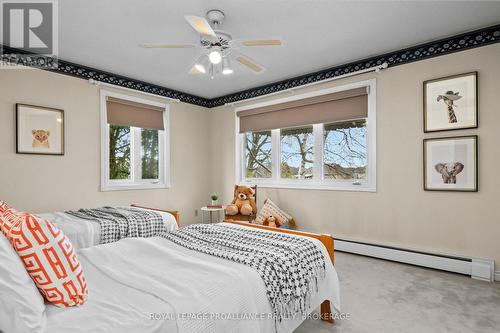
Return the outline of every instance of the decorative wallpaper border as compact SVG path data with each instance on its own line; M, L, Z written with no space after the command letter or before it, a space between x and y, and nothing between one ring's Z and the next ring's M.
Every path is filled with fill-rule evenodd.
M201 97L141 81L59 59L55 60L44 56L29 56L19 50L5 46L1 46L0 59L6 62L19 64L85 79L90 79L144 92L179 100L183 102L210 108L219 106L265 95L343 75L376 66L386 62L391 67L474 48L500 42L500 24L497 25L412 47L319 71L305 75L234 93L210 99Z
M24 51L8 47L2 45L1 50L0 59L6 62L30 67L34 67L57 73L76 77L88 80L90 79L123 87L174 99L177 99L183 102L210 108L210 100L205 98L178 91L142 81L100 70L86 66L62 60L39 55L26 54Z

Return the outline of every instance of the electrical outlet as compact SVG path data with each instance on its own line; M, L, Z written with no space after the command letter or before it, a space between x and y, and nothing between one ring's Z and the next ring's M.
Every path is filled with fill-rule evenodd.
M197 210L196 208L194 214L196 218L198 215L198 208Z

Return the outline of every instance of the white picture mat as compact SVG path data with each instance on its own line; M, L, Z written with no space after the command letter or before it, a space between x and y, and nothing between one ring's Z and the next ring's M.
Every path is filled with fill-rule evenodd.
M476 186L476 143L475 138L467 138L431 141L426 142L426 171L426 188L431 189L474 190ZM459 162L463 164L464 168L456 177L456 184L445 184L441 175L435 168L436 164L441 163L445 164Z
M426 91L426 130L446 130L467 127L474 127L477 125L476 112L476 76L472 73L471 75L447 79L439 81L427 83L425 87ZM448 123L448 109L446 104L443 100L437 101L438 95L443 95L448 91L458 92L462 97L454 102L454 112L457 119L457 123Z
M24 105L18 105L17 114L17 122L18 148L18 152L23 153L34 153L57 154L63 153L62 145L63 127L63 116L61 111L41 108ZM33 141L33 137L32 130L40 130L51 131L48 139L49 143L49 148L41 147L32 147Z

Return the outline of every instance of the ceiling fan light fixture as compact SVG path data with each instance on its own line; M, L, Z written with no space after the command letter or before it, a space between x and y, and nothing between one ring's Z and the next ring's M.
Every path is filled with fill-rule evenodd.
M265 68L249 58L239 51L237 46L235 47L235 42L240 46L246 47L279 46L284 45L280 39L266 39L234 40L231 34L219 29L225 18L225 13L218 9L211 9L206 13L205 17L190 15L185 15L184 17L188 24L200 35L199 44L140 44L140 46L146 49L176 49L199 48L201 52L197 56L199 57L190 68L188 72L190 75L209 76L213 79L216 76L221 74L227 76L233 74L232 64L236 62L256 74L263 72Z
M217 70L215 65L214 64L210 64L210 79L214 80L213 79L215 78L216 72Z
M226 57L222 59L222 74L225 75L229 75L233 73L233 71L230 65L230 60Z
M211 63L214 64L218 64L221 62L222 58L222 57L221 53L217 50L212 50L209 54L208 56Z

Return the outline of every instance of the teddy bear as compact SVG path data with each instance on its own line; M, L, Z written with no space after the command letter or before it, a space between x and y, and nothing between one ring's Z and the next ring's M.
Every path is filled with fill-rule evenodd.
M277 218L275 216L271 215L268 215L264 221L263 220L263 225L273 227L279 227L280 223L279 223Z
M235 189L235 196L231 204L226 207L226 213L229 215L235 215L240 214L244 215L249 216L256 213L256 205L254 195L254 191L251 187L238 185Z

